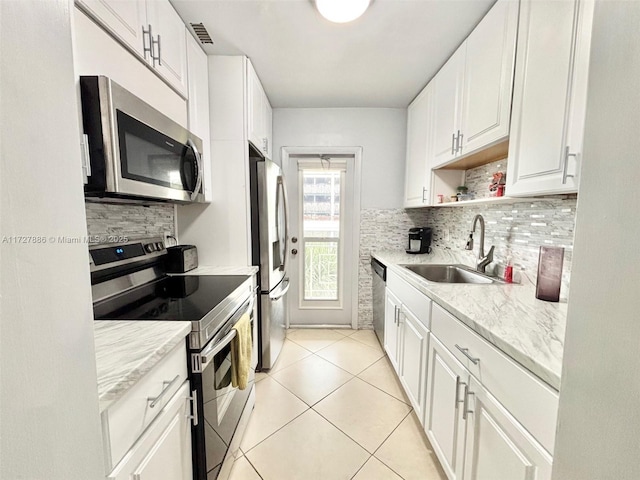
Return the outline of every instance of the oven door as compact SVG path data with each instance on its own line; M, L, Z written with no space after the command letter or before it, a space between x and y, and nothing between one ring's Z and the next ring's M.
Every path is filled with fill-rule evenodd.
M256 334L257 323L255 313L255 295L252 296L225 324L209 343L204 347L199 355L200 372L192 373L192 385L198 392L199 411L202 411L201 420L194 428L194 478L198 480L211 480L216 479L226 457L234 455L233 448L237 448L238 441L232 443L243 411L252 391L255 379L255 369L257 361L256 352L257 341ZM248 385L243 391L232 386L231 379L232 360L231 355L231 343L236 334L232 327L244 313L249 313L252 324L252 338L253 352Z

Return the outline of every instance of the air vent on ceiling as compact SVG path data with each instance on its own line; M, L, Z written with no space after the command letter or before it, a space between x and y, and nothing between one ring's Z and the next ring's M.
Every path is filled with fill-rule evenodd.
M203 23L191 23L192 29L193 27L194 32L202 44L212 44L214 43L205 27L204 27Z

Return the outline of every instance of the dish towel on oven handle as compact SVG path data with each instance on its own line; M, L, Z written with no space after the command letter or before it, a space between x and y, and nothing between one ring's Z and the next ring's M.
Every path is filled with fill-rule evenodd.
M233 327L238 332L231 343L232 367L231 373L232 375L232 385L242 390L246 388L248 380L250 368L252 352L252 342L251 321L248 314L243 314Z

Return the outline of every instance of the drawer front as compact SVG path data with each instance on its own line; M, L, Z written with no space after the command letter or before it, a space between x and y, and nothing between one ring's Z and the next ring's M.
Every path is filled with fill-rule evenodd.
M434 303L432 311L432 332L446 347L519 422L552 454L554 446L558 406L558 393L481 337L438 305ZM477 360L477 364L473 362L459 349L467 349L467 354Z
M103 433L106 459L106 465L108 472L118 463L170 400L180 387L188 379L186 344L181 342L119 400L102 414ZM151 399L158 397L161 393L162 395L153 408Z
M387 287L393 292L403 305L411 311L427 329L431 329L430 322L431 299L404 280L392 271L387 270Z

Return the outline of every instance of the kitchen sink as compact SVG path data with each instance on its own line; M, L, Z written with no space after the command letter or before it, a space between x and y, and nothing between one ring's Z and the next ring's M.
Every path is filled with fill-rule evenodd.
M484 284L502 284L504 282L496 278L490 277L463 265L435 264L406 264L401 266L417 274L430 282L445 283Z

